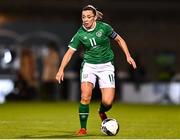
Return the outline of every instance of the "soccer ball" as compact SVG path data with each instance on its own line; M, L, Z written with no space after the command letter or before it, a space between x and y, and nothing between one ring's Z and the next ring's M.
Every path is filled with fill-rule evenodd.
M101 132L106 135L112 136L116 135L119 131L119 124L115 119L111 118L108 118L104 120L101 124Z

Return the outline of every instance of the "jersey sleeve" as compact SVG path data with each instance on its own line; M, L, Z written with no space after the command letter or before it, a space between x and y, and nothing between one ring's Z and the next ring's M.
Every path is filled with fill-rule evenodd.
M76 51L81 43L78 36L78 33L76 33L73 37L69 43L68 47L74 50L75 51Z
M117 34L114 30L109 24L105 24L106 28L106 32L107 36L113 38L114 39L117 35Z

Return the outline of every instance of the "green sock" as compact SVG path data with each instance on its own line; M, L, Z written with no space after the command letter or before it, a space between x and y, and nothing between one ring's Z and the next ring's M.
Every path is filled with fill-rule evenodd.
M111 109L112 105L105 106L102 102L100 105L99 112L106 112Z
M87 121L89 113L89 105L85 105L80 103L79 110L79 115L81 128L85 128L86 130Z

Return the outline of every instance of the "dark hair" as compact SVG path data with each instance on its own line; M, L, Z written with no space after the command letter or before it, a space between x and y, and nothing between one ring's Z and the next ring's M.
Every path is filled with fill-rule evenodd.
M85 6L82 10L82 11L91 10L96 17L97 15L97 20L101 20L103 16L103 13L97 10L94 6L90 5Z

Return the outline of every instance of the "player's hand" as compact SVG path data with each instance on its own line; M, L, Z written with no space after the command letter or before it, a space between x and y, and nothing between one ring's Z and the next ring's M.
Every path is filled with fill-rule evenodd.
M130 56L128 57L127 58L127 62L131 65L132 65L135 70L137 68L136 63L132 57Z
M58 71L56 75L56 79L59 83L60 84L62 80L63 82L64 78L64 71Z

